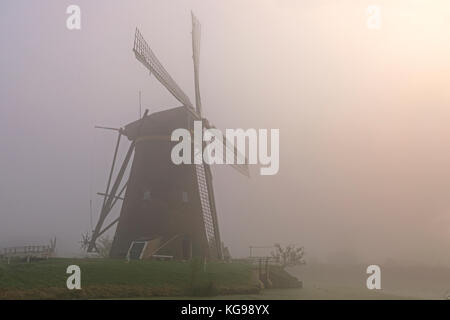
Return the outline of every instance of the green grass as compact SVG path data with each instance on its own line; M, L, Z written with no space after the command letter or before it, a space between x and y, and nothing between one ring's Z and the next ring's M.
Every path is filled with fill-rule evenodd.
M128 263L123 260L95 259L51 259L39 262L25 263L0 263L0 299L19 298L31 299L40 298L46 299L87 298L119 298L147 296L209 295L216 294L245 293L254 293L258 291L255 283L252 279L252 268L249 264L239 263L226 264L222 263L207 263L205 271L201 270L192 282L192 264L188 262L162 261L132 261ZM66 282L68 275L66 271L67 267L72 264L77 265L81 268L81 291L69 291L66 287Z

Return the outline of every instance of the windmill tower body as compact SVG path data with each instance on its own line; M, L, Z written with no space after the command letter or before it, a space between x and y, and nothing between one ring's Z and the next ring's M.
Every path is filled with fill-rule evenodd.
M213 193L210 169L206 164L199 165L187 164L175 165L171 160L171 150L175 143L170 140L172 131L179 128L192 129L194 120L198 120L195 114L185 107L179 107L154 114L125 126L123 133L132 141L135 141L135 151L127 188L111 251L111 257L125 257L132 241L146 240L156 241L156 247L162 247L157 254L172 256L181 259L187 259L193 256L202 256L213 259L221 259L221 244Z

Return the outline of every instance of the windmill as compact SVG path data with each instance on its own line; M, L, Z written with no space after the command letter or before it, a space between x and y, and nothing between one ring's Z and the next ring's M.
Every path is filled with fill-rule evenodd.
M172 131L179 128L184 128L193 131L195 121L202 121L204 129L215 128L207 119L203 118L199 81L200 32L202 27L192 12L192 39L195 87L195 107L159 61L145 40L140 31L136 28L133 50L135 56L182 105L178 107L150 114L147 109L142 118L119 129L107 128L118 132L112 164L103 200L103 204L97 224L90 237L87 252L96 251L96 242L100 236L117 224L116 230L110 254L113 258L129 256L134 244L146 252L147 256L169 256L178 259L188 259L194 256L216 259L223 259L223 245L221 240L215 202L211 170L208 164L187 164L175 165L171 160L171 150L174 144L170 139ZM112 178L115 170L120 141L123 136L127 137L131 142L114 182ZM119 217L106 224L107 217L118 201L123 201ZM250 176L246 160L244 164L232 164L231 166L243 175ZM128 179L123 180L134 151L134 155ZM224 139L224 148L233 148L234 144L230 144Z

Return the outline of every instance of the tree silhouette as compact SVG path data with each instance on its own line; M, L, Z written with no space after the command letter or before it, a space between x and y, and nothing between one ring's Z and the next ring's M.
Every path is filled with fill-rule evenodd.
M303 258L305 253L304 251L304 247L297 247L291 244L284 248L279 244L274 244L275 251L271 253L272 257L273 257L280 263L283 268L292 266L301 265L306 263Z

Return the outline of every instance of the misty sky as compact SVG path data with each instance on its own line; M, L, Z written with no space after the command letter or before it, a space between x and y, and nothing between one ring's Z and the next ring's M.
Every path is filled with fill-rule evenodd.
M3 0L0 6L0 247L45 243L56 235L60 254L78 255L80 235L90 229L89 200L93 200L94 224L103 200L95 193L104 191L116 136L111 132L95 130L94 125L121 127L139 117L138 92L142 90L143 104L153 112L180 105L135 58L132 49L135 26L139 28L162 63L184 91L194 100L190 10L194 11L202 25L200 78L203 107L206 117L219 128L280 128L280 170L277 176L259 176L257 167L252 167L252 179L246 179L227 167L214 167L214 184L222 238L234 256L248 255L248 245L271 245L277 242L304 245L310 259L332 261L341 257L379 264L388 260L450 265L450 59L450 5L447 1L383 0L371 1L295 0L228 0L224 1L120 0L43 0L39 1ZM77 3L82 9L82 30L73 32L66 29L66 7ZM382 8L382 29L376 31L366 28L366 7L376 3Z

